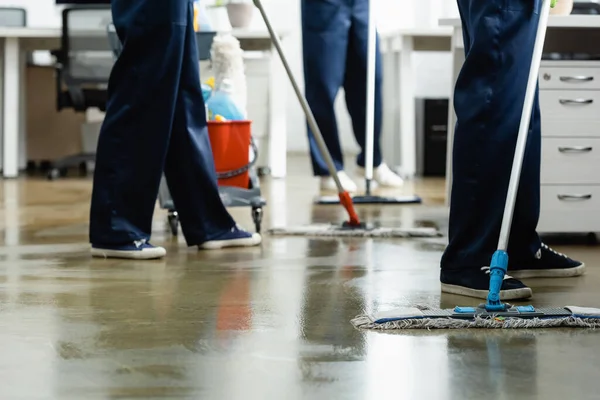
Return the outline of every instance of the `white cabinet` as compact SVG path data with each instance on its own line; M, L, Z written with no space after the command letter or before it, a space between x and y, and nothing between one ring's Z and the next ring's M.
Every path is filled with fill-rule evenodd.
M576 232L600 232L600 61L543 61L540 71L540 104L542 115L541 211L538 231L563 233Z

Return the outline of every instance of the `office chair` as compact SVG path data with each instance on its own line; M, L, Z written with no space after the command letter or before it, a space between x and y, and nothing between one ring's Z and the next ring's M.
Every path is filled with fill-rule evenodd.
M574 6L572 14L575 15L600 15L600 0L574 0Z
M113 55L110 43L107 37L107 28L112 22L110 5L102 6L95 5L65 8L62 13L62 30L61 49L53 53L57 59L56 73L57 110L72 109L78 112L84 112L91 108L97 108L102 111L106 110L108 80L114 63ZM93 153L82 153L65 157L54 162L48 174L48 179L52 180L66 175L68 168L79 167L81 171L85 173L87 169L87 162L95 162L95 152Z
M5 27L23 27L27 26L27 14L26 10L22 8L8 7L0 7L0 26Z

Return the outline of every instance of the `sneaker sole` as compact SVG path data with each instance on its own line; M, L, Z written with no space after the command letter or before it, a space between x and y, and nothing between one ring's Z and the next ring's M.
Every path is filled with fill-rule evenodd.
M261 244L262 240L261 236L257 234L253 234L252 238L247 238L231 240L211 241L205 243L198 246L201 250L217 250L226 248L239 247L250 247L257 246Z
M575 277L583 275L585 271L585 263L573 268L554 269L536 270L509 270L509 274L513 277L518 279L535 278L560 278Z
M488 294L488 290L478 290L460 286L441 283L441 288L442 292L452 294L483 299L487 299ZM500 299L504 301L509 300L529 299L534 294L530 288L520 288L522 289L502 290L500 293Z
M159 259L166 256L166 250L161 248L151 249L153 250L129 251L124 251L103 249L91 248L91 256L98 258L112 258L123 259L146 260Z

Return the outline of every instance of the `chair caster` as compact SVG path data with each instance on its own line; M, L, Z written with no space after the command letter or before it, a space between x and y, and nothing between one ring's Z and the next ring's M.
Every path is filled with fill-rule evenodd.
M65 168L51 168L48 173L47 176L48 180L52 181L62 177L65 177L67 174L67 169Z

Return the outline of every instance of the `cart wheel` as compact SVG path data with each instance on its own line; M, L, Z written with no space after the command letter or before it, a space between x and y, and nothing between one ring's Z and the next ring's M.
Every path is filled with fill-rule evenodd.
M266 167L258 167L257 169L257 173L259 177L262 177L270 175L271 171L270 167Z
M67 174L67 169L65 168L57 169L59 168L51 168L47 176L48 180L55 180L61 177L65 177Z
M261 225L263 214L263 212L262 207L254 207L256 208L252 208L252 215L253 221L255 225L256 232L259 233L261 232Z
M169 226L171 230L171 232L173 236L177 236L178 234L179 221L178 217L178 213L175 211L169 211L168 220Z

